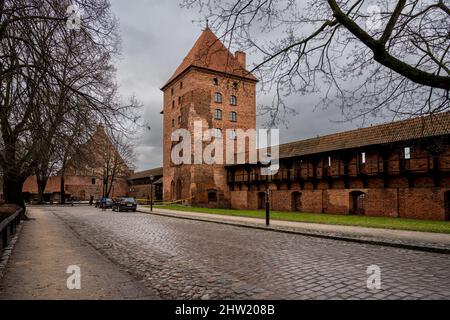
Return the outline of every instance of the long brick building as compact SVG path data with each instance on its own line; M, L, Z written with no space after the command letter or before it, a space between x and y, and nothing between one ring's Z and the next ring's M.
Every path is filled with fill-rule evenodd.
M99 198L104 194L109 193L109 197L123 196L129 194L129 184L128 179L133 173L118 153L114 145L107 135L103 126L99 125L91 138L80 148L79 157L68 160L64 175L59 174L49 177L44 192L44 201L58 203L61 198L61 181L63 181L64 187L64 196L66 200L73 198L80 201L88 201L92 196L95 200ZM22 190L25 202L36 202L38 199L38 188L36 176L31 176L25 182ZM0 198L2 194L2 188L0 188Z
M231 191L231 207L236 208L263 208L266 188L271 190L270 197L272 209L279 210L325 213L358 214L439 220L450 220L450 113L435 116L395 122L280 145L280 168L277 174L270 176L260 176L261 165L240 165L228 167L228 184Z
M202 121L202 130L215 129L219 134L228 129L251 129L256 127L256 78L246 70L245 53L241 52L231 53L207 27L181 64L162 88L164 94L163 171L163 196L166 201L182 200L187 204L215 207L229 207L239 209L263 209L266 189L270 190L270 203L273 210L400 217L440 220L448 220L450 216L450 114L446 113L369 127L286 144L280 146L280 170L274 176L261 176L261 164L220 165L198 164L175 164L170 157L174 146L171 136L175 129L184 128L193 134L195 121ZM222 137L226 140L233 137Z

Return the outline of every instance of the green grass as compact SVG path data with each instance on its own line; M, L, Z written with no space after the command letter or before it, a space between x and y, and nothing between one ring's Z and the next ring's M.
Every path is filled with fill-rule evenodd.
M279 220L326 224L337 225L359 226L363 227L380 228L419 231L441 233L450 233L450 221L433 221L398 218L360 216L346 215L323 214L309 213L295 213L289 212L271 211L271 219ZM234 216L238 216L260 218L265 219L265 211L248 210L218 209L191 207L176 205L168 206L153 206L157 208L175 210L179 211L196 212Z

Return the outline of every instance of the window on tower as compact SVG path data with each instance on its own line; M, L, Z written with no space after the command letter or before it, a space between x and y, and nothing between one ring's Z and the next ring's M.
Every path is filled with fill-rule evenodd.
M213 85L216 85L216 87L219 83L217 78L214 78L213 81Z
M233 95L231 96L230 97L230 104L234 106L238 105L237 104L237 97Z
M216 92L214 96L214 101L217 103L222 103L222 94L218 92Z
M175 101L173 99L172 104L172 108L175 108Z
M237 121L237 113L235 112L230 112L229 117L230 115L230 121L235 122Z
M218 120L222 120L222 110L220 109L216 109L215 112L215 119Z
M180 82L180 89L184 88L183 87L183 82Z
M229 140L235 140L237 137L236 131L234 130L228 130L227 133L228 131L228 136Z
M222 130L220 128L216 128L215 130L214 137L216 138L220 138L218 139L222 138Z

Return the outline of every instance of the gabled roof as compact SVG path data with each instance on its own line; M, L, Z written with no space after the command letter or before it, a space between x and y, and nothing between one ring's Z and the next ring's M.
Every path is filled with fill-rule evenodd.
M297 141L280 145L279 148L279 154L280 158L308 155L339 150L350 149L379 144L386 144L403 141L410 141L430 137L450 135L450 112L437 114L378 125L319 137L310 139Z
M134 180L146 178L149 178L150 175L153 175L155 178L163 175L163 168L161 167L159 168L155 168L139 172L136 172L132 174L128 177L128 180Z
M208 27L202 33L183 61L170 78L162 88L163 89L181 75L185 71L192 67L202 68L243 78L257 81L256 77L249 72L240 64L236 58L224 45Z

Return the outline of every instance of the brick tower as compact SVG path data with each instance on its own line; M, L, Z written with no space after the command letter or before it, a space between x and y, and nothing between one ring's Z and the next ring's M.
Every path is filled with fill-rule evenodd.
M201 121L201 130L214 129L217 135L221 135L225 144L227 139L235 140L232 130L239 129L256 129L256 101L255 90L257 79L246 70L246 56L244 52L238 51L233 55L214 34L210 29L206 28L202 33L179 67L162 88L164 95L163 149L164 201L186 199L184 203L214 207L229 207L230 199L227 183L225 164L174 164L171 158L171 151L175 144L171 139L171 135L174 130L181 128L188 130L193 137L194 131L194 123ZM193 159L193 147L190 155Z

